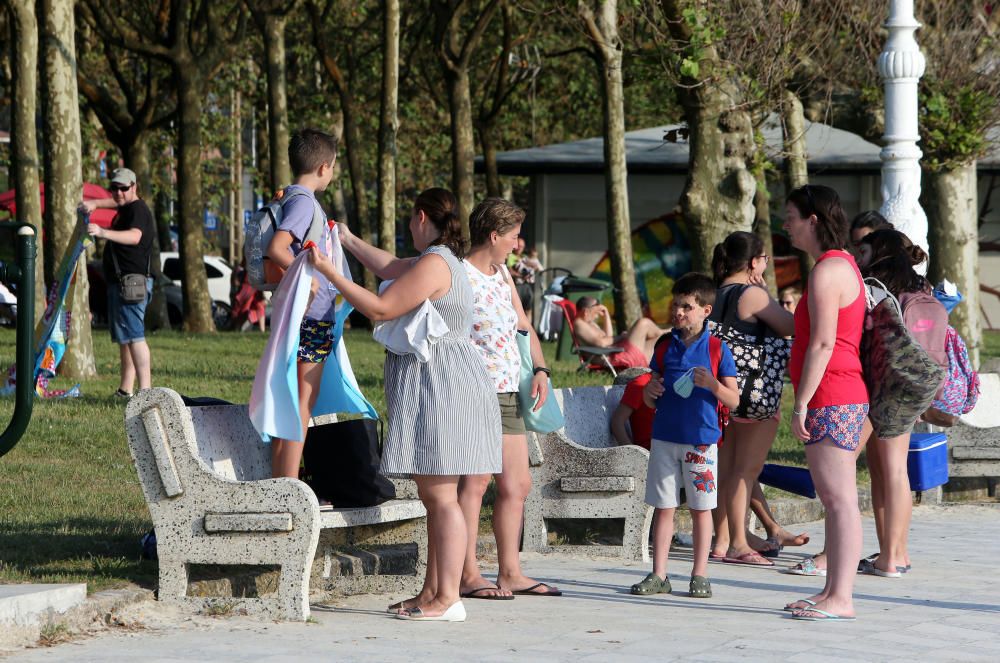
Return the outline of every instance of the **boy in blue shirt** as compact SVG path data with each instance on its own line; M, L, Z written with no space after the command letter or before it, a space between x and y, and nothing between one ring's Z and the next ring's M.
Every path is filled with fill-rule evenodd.
M739 405L735 365L729 348L707 330L707 320L714 304L716 285L708 276L689 272L677 280L672 290L671 314L673 329L658 342L651 362L652 378L644 391L645 403L656 410L654 421L644 501L655 508L653 532L654 562L653 571L643 581L632 586L631 593L641 595L672 592L667 573L669 548L673 533L674 512L679 503L679 490L684 487L693 524L694 562L690 584L690 596L709 599L712 595L707 569L713 526L711 511L717 505L717 445L722 433L719 421L719 403L732 409Z

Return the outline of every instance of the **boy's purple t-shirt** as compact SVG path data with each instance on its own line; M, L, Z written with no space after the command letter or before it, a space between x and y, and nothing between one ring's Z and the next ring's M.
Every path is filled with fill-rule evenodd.
M292 254L296 256L301 252L302 244L318 211L325 221L326 216L315 196L314 192L300 185L291 185L285 189L284 197L288 198L293 192L306 194L293 196L283 205L283 218L278 230L287 231L294 237L290 247ZM315 275L319 282L319 288L305 314L305 318L322 321L330 321L334 319L334 300L336 291L327 279L317 271ZM329 255L330 229L324 222L319 248L324 255Z

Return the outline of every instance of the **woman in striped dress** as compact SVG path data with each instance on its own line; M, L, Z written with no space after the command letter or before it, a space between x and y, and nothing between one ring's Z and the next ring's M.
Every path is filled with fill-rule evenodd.
M387 352L384 373L389 429L384 444L381 471L389 477L413 477L428 514L428 566L424 587L418 596L394 606L400 618L429 621L465 621L465 610L459 595L467 536L465 520L458 501L458 485L462 476L498 473L501 469L500 415L493 384L477 351L469 339L473 296L462 260L461 230L455 196L445 189L430 189L418 195L409 225L415 247L422 252L418 259L399 259L360 240L341 225L342 245L381 278L395 281L379 296L347 279L318 251L311 252L313 263L358 311L375 322L403 317L429 299L451 331L431 345L429 361L421 362L415 355Z
M471 248L465 264L474 295L472 340L482 355L500 404L503 439L503 472L496 475L497 496L493 512L493 526L497 544L499 571L496 584L486 581L480 572L476 557L477 528L483 496L491 478L487 475L464 476L460 484L460 501L466 520L469 537L462 583L462 597L499 600L510 599L514 595L559 596L561 591L525 576L520 566L519 550L525 500L531 488L525 425L518 396L521 364L517 333L529 334L534 375L531 394L537 399L536 410L545 402L548 386L548 374L540 344L525 313L505 261L516 246L525 214L518 206L499 198L488 198L478 205L470 215Z

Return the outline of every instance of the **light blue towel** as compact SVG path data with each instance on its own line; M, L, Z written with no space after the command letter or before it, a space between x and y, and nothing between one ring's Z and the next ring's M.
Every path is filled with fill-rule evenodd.
M299 342L299 329L307 307L313 273L307 251L303 251L288 269L272 299L271 333L260 361L254 381L249 407L251 421L265 441L272 437L300 441L302 436L297 380L297 357ZM359 413L369 418L377 418L374 408L362 394L353 373L342 336L345 321L353 307L337 295L333 334L334 349L326 360L319 394L312 415L316 416L333 413ZM343 260L342 251L338 257Z

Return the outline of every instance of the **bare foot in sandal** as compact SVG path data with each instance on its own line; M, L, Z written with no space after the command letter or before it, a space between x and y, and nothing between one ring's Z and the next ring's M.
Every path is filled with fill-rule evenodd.
M462 578L460 586L460 598L467 598L486 599L499 600L505 600L513 598L513 594L509 590L500 588L496 583L488 580L481 575Z
M389 605L387 609L387 613L395 614L408 609L415 608L432 600L435 596L432 592L422 590L419 594L411 598Z
M803 533L794 535L784 529L781 529L776 533L769 535L769 538L776 540L781 546L788 547L796 547L806 545L810 540L809 534Z

